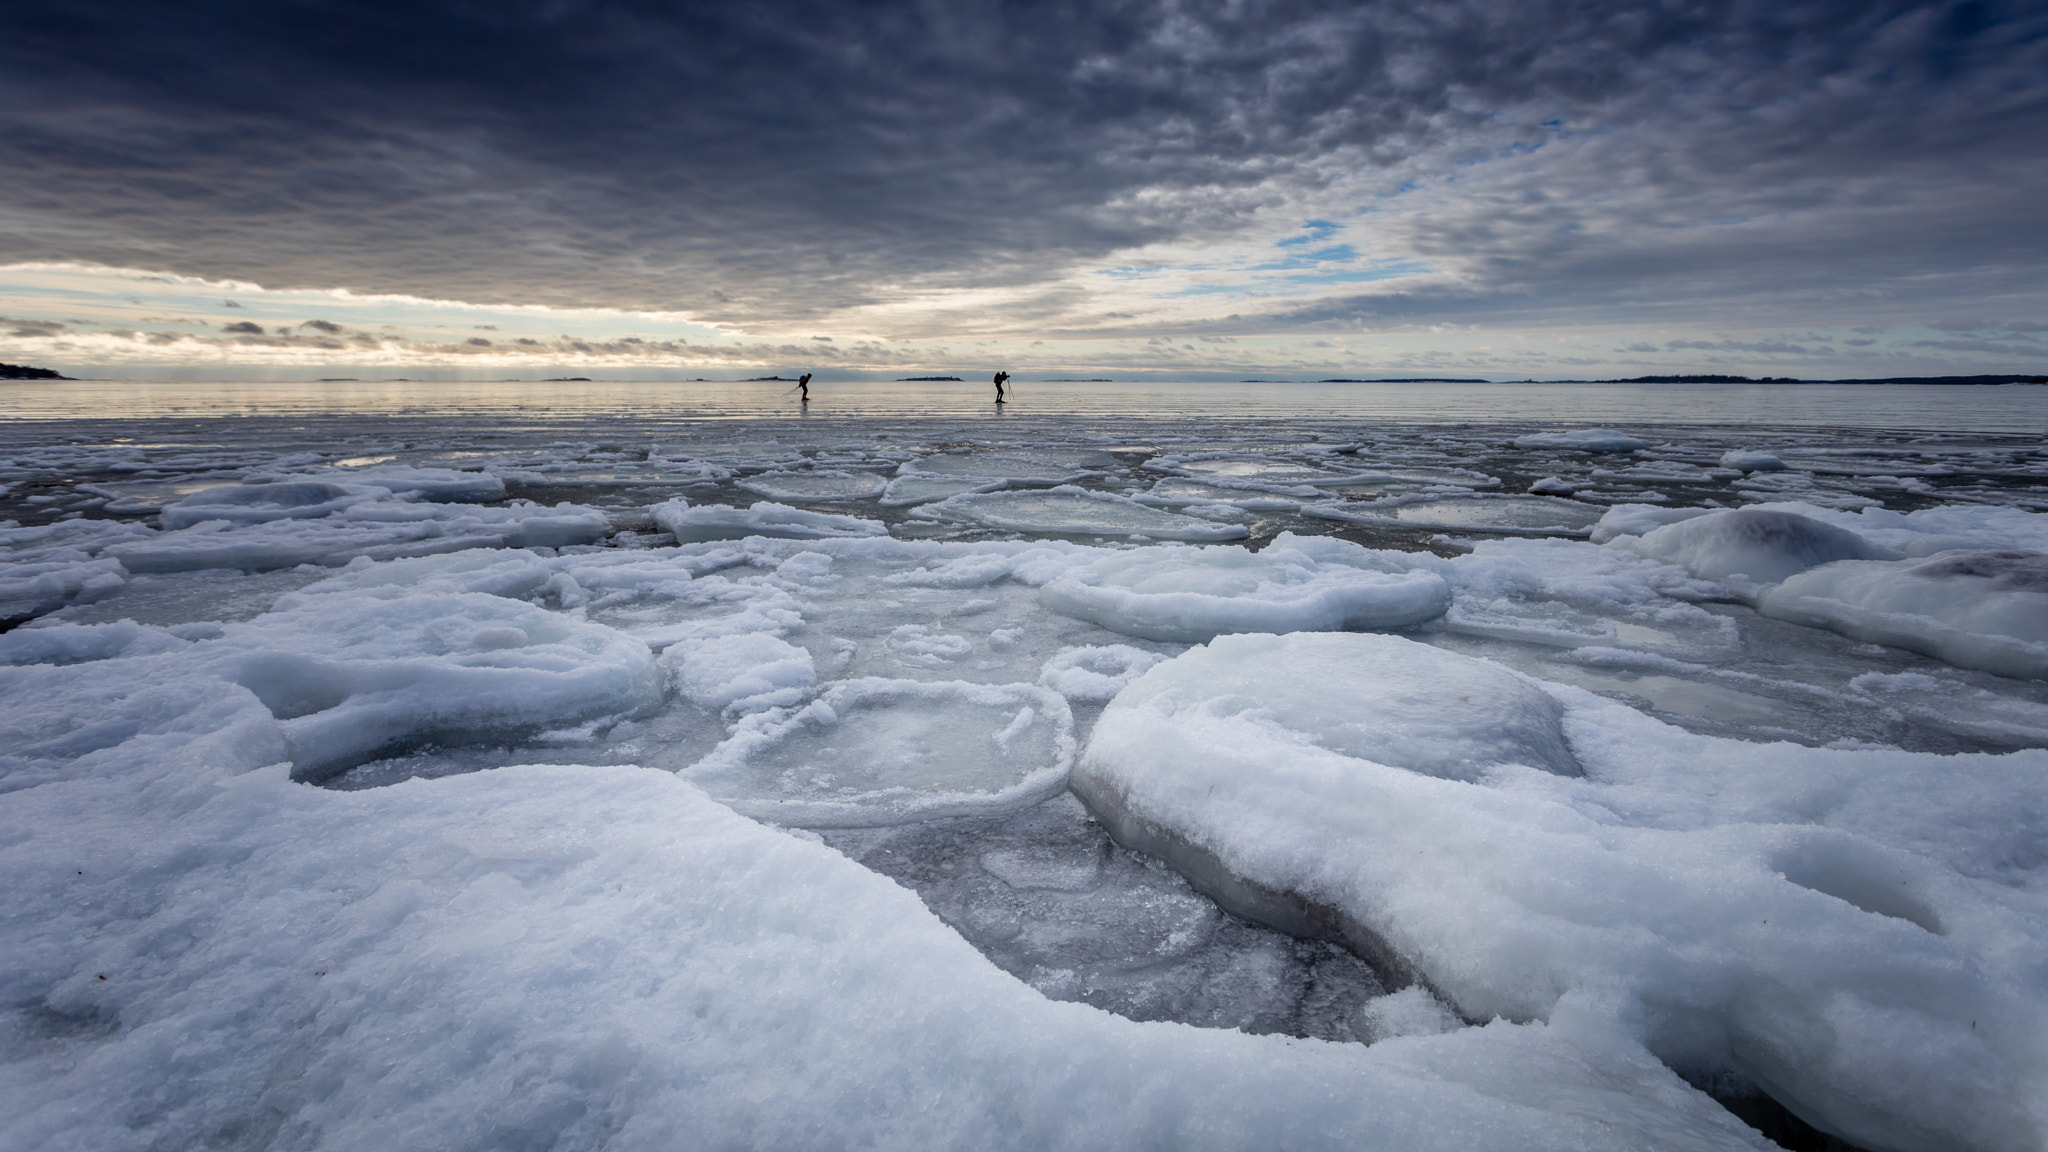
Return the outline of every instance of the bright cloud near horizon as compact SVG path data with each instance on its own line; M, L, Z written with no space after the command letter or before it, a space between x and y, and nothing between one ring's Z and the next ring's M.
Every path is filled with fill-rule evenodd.
M1683 372L1826 378L2048 370L2048 10L2022 3L1349 3L1143 2L1092 6L532 3L60 4L28 0L0 17L0 358L89 374L722 376L803 370L856 377L975 371L1203 378L1439 375L1558 378Z

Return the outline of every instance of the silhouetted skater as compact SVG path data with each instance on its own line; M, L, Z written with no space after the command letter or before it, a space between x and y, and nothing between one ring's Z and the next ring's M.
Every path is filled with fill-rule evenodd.
M1007 372L998 371L993 378L996 394L995 404L1005 404L1005 384L1011 376Z
M799 377L798 388L800 392L800 403L808 404L808 384L812 378L812 374L806 373Z

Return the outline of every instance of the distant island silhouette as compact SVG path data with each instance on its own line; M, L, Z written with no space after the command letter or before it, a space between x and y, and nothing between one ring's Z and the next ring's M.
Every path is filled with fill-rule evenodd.
M775 375L765 377L745 378L740 382L793 382L795 381Z
M591 378L585 377L564 377L560 378L544 378L542 382L591 382Z
M963 378L955 376L925 376L921 377L897 378L897 382L960 382Z
M19 380L69 380L73 379L50 369L29 366L0 363L0 379Z

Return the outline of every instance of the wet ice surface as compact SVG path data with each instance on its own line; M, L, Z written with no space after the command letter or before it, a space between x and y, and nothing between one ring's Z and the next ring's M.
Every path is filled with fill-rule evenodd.
M78 669L77 699L163 700L199 681L238 685L267 709L300 777L346 792L531 765L644 766L676 774L748 816L807 832L915 893L992 963L1043 993L1142 1020L1365 1043L1465 1027L1431 989L1451 986L1400 952L1350 951L1332 933L1222 910L1215 883L1120 845L1063 784L1108 701L1209 637L1247 631L1392 628L1437 650L1594 695L1696 736L1842 750L2001 754L2048 747L2048 600L2037 571L2048 542L2048 452L2037 439L1689 428L1602 430L1246 424L1081 426L860 421L517 430L331 423L298 430L247 420L198 428L106 423L72 440L0 444L0 664ZM100 746L36 720L0 786L29 789ZM1461 1012L1481 1022L1505 999L1467 989ZM1381 734L1349 749L1409 771ZM2004 1136L1948 1128L1935 1139L1999 1148ZM1483 757L1441 776L1468 788L1487 779ZM1305 686L1286 707L1329 708Z

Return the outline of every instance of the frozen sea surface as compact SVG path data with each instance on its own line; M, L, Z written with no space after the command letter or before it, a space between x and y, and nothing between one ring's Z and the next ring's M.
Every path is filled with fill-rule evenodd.
M1762 1134L1891 1149L2039 1149L2048 1136L2048 503L2048 449L2033 435L1620 422L1431 425L1320 418L866 417L708 421L662 418L314 413L17 423L0 436L0 930L0 1147L670 1147L687 1130L709 1144L1019 1146L1764 1147Z

